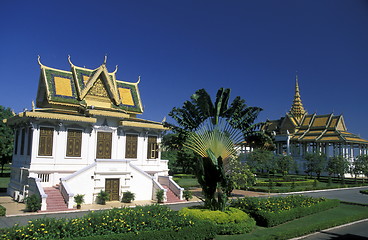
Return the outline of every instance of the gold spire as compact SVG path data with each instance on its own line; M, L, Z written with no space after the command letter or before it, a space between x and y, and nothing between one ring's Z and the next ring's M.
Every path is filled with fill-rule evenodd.
M298 82L298 75L296 75L296 76L295 94L292 106L289 112L298 122L300 122L303 116L307 113L304 108L300 97L300 94Z

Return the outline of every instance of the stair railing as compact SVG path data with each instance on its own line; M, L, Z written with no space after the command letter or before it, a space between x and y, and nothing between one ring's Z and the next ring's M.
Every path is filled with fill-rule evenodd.
M183 194L184 188L181 188L172 178L172 176L159 176L158 179L159 179L159 183L164 185L168 186L169 189L181 200L183 200Z
M29 195L35 194L41 197L41 211L43 211L47 209L47 204L46 200L48 196L47 195L44 191L44 190L41 183L41 179L39 178L29 177L28 184L29 185L28 192Z
M74 194L70 189L66 181L65 180L61 180L60 185L60 191L63 197L63 198L67 205L68 209L69 209L73 208L74 202Z

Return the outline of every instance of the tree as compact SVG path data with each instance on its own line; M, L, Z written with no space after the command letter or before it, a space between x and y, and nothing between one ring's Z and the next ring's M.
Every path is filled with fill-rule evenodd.
M195 173L204 195L204 202L206 207L215 210L224 210L228 198L227 194L231 187L231 183L225 172L224 167L227 163L229 159L235 155L235 145L251 136L264 134L259 129L262 123L253 123L262 109L257 107L248 107L243 99L236 97L229 106L230 89L226 89L220 88L217 93L215 102L213 103L208 93L203 89L198 90L191 97L190 101L185 101L181 108L173 108L169 115L177 122L178 126L171 124L167 124L174 132L182 135L184 140L183 145L197 153L201 157L198 157L196 162Z
M9 118L13 116L13 114L10 108L6 108L0 105L0 151L1 173L2 176L3 172L5 163L6 164L11 162L11 158L13 153L13 148L14 136L13 129L6 125L3 120Z
M163 150L162 155L162 159L169 159L169 168L172 169L181 168L181 173L192 173L195 165L196 159L199 157L193 151L183 146L184 138L178 133L170 133L163 136L162 143Z
M296 169L296 163L292 156L279 154L280 155L275 155L274 160L276 164L276 168L278 172L281 172L283 176L287 175L291 170Z
M225 167L225 173L231 183L231 187L234 189L244 189L248 187L253 185L255 181L255 179L254 175L247 164L241 162L238 155L238 157L234 157L229 159L227 164Z
M320 174L325 170L326 166L327 159L325 154L321 153L306 153L305 157L306 163L306 172L309 173L314 173L316 174L318 179L320 178Z
M250 167L253 171L262 172L263 174L264 170L268 175L277 168L273 158L273 153L270 151L261 149L257 149L247 154L246 162Z
M327 165L326 170L328 171L329 175L335 174L338 175L339 179L341 177L343 182L345 172L346 174L349 170L349 163L347 159L340 155L338 156L330 157Z
M368 155L361 155L357 157L353 163L352 170L356 178L358 174L359 175L363 174L364 175L367 177L368 177ZM364 179L363 177L363 181L364 183Z

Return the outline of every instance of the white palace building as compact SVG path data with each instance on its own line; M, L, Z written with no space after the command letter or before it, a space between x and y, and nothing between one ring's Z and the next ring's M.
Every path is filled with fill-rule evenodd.
M26 110L8 119L7 124L15 129L15 144L11 170L11 178L7 193L20 202L26 197L36 193L42 200L42 210L53 211L74 208L74 198L75 194L84 194L85 204L95 203L98 193L102 190L109 193L110 201L119 201L126 190L135 193L135 200L154 200L158 189L164 190L164 201L168 201L166 193L175 194L181 201L183 189L176 184L168 174L168 160L161 160L159 148L163 131L166 130L161 123L141 119L136 117L143 112L138 86L140 79L136 83L124 82L116 79L117 67L114 72L107 72L106 61L96 69L89 69L75 66L68 58L72 70L66 71L52 68L42 65L40 61L41 71L36 102L36 106L32 105L32 110Z

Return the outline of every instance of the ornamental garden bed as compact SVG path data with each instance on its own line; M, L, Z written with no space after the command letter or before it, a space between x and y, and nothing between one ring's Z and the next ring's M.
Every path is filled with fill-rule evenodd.
M248 197L231 201L231 206L239 209L249 214L254 218L259 226L271 227L305 216L336 207L340 204L340 200L321 198L314 198L306 196L296 195L290 195L292 196L282 197L256 198Z
M190 216L195 218L201 220L209 221L213 223L218 227L216 233L220 235L229 235L240 234L249 232L253 230L256 224L255 220L246 213L238 209L234 208L230 208L224 212L220 211L214 211L200 207L193 207L189 208L182 208L179 212L185 216Z
M40 218L30 222L25 226L15 226L11 228L0 229L0 239L75 239L83 237L88 237L85 239L118 239L111 237L104 236L118 234L121 239L136 239L149 239L148 236L154 236L158 239L166 239L163 233L167 233L173 239L209 239L213 238L216 231L216 226L210 222L204 222L188 216L184 216L164 206L158 205L152 205L148 206L139 206L135 208L129 208L113 209L104 211L92 212L81 218L69 219ZM147 236L147 238L139 236ZM214 233L210 234L211 230Z

